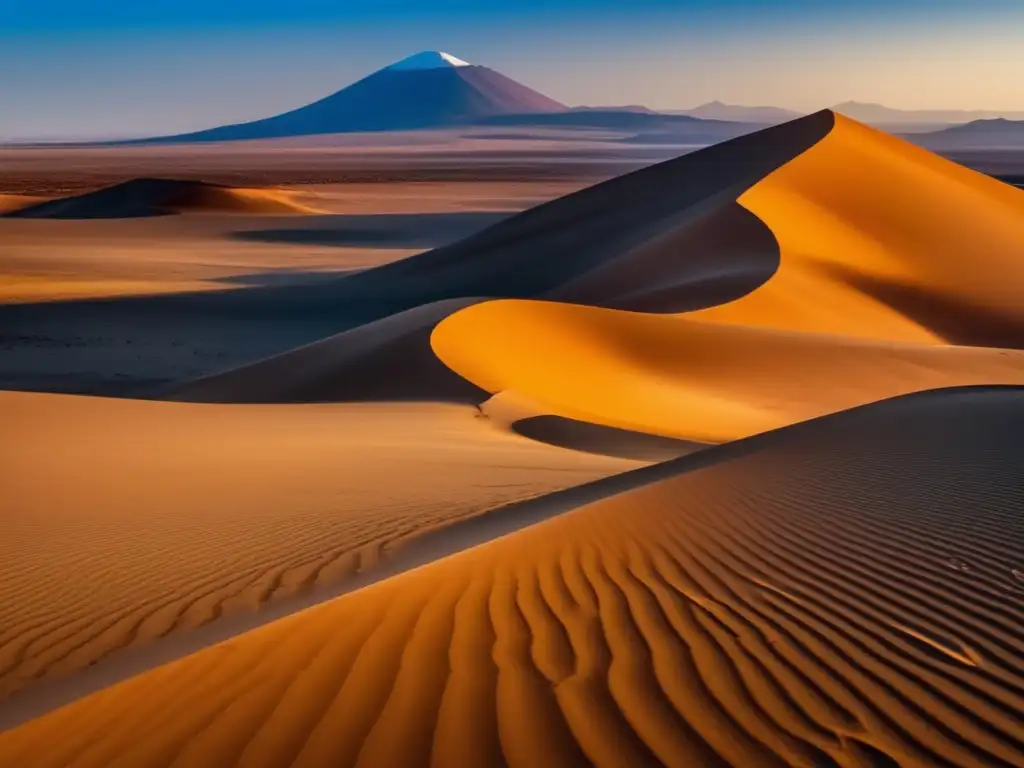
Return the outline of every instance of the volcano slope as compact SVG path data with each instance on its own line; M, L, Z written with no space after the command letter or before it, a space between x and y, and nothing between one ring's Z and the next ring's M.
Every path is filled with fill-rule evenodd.
M3 764L76 767L117 765L560 766L1017 766L1024 760L1021 714L1024 709L1024 520L1020 434L1024 433L1024 390L978 388L923 393L862 407L717 448L658 468L670 475L288 618L165 666L0 735Z

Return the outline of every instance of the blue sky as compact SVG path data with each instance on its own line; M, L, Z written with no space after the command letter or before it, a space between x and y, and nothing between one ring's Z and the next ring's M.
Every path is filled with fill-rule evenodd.
M498 70L571 105L641 103L654 107L681 108L717 98L734 103L771 104L809 110L849 99L883 102L902 107L972 107L1024 111L1024 0L782 0L671 0L440 0L421 2L406 0L62 0L0 0L0 138L133 135L190 129L264 116L317 99L396 59L421 49L439 49Z

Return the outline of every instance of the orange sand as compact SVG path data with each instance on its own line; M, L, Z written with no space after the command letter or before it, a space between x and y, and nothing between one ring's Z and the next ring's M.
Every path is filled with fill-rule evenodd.
M0 415L6 436L0 451L0 586L0 697L39 679L65 675L93 664L120 649L139 646L231 613L248 612L319 586L338 586L422 534L498 506L638 466L631 462L553 448L493 428L470 407L436 405L211 406L0 392Z
M0 736L0 762L11 765L60 766L158 765L179 766L640 766L1004 766L1024 764L1020 713L1024 707L1024 592L1014 570L1024 557L1024 487L1005 468L1022 450L1024 398L1020 390L936 393L866 407L716 450L701 464L679 459L674 477L591 505L273 624L118 685Z
M984 175L965 168L904 141L837 115L835 127L825 139L751 188L738 202L761 219L774 233L781 246L781 267L772 279L743 299L698 313L700 320L915 342L1024 346L1024 308L1019 287L1024 281L1024 192Z
M449 367L490 393L511 393L530 399L538 412L700 442L723 442L886 397L937 387L989 383L1024 383L1024 351L902 343L699 322L691 319L543 302L506 300L486 302L462 309L441 322L430 337L433 349Z

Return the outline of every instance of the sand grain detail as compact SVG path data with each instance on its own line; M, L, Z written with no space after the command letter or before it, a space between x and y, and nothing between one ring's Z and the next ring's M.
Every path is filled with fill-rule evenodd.
M1019 483L1024 397L1016 388L927 393L861 408L718 449L719 459L687 471L689 458L678 459L679 475L592 504L274 623L111 688L0 736L0 763L13 765L282 766L784 766L866 768L881 766L1018 766L1024 763L1024 590L1014 574L1024 561L1024 490Z

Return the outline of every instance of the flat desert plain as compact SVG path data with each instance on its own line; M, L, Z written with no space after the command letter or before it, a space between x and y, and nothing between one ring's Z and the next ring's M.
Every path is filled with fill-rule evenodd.
M198 146L0 149L0 415L6 428L0 456L0 766L727 766L878 767L1024 766L1024 191L987 174L1012 176L1013 157L973 158L985 174L828 111L695 151L624 147L608 137L366 137L326 148L287 141Z

